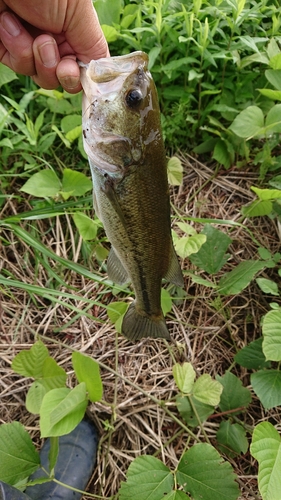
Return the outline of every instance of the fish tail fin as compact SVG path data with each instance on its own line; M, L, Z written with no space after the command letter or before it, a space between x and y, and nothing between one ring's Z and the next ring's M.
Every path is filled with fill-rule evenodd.
M126 313L123 319L122 328L122 334L130 340L135 341L145 337L170 339L170 335L165 322L164 318L162 314L158 317L154 316L149 316L143 311L139 312L136 307L136 303L132 303Z

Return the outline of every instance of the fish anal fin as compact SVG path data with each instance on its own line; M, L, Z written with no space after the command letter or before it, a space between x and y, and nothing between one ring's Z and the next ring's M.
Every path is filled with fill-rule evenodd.
M176 286L183 287L184 283L182 272L181 268L180 267L176 253L173 247L172 246L171 253L171 257L169 267L167 272L164 277L166 280L176 285Z
M111 247L108 257L107 264L107 271L109 279L113 281L115 283L121 285L129 282L130 280L128 274L116 253L113 247Z
M165 322L163 315L157 317L152 317L141 311L138 310L134 301L129 307L123 319L122 328L122 334L127 338L132 341L136 341L142 339L140 338L149 337L154 339L157 338L164 338L168 340L170 339L170 335Z

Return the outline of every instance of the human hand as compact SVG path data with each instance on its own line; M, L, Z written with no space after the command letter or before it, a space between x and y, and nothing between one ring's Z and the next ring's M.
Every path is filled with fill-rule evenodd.
M31 76L35 83L46 89L54 89L61 84L64 89L71 93L77 93L82 89L80 81L80 72L76 59L86 63L93 59L109 56L109 50L91 0L0 0L0 61L18 73Z

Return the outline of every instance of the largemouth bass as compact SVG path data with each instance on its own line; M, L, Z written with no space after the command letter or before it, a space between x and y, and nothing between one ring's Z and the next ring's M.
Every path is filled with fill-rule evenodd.
M170 223L170 206L165 153L161 132L160 115L156 89L148 68L148 56L142 52L135 52L128 55L95 60L81 67L81 81L84 91L82 107L82 116L84 148L88 156L93 180L94 204L97 215L103 223L106 234L112 246L108 257L107 268L109 277L114 283L123 284L131 281L135 292L135 300L128 309L122 323L122 332L129 340L137 340L143 337L162 338L170 339L161 308L161 283L163 278L179 286L183 286L182 273L173 247Z

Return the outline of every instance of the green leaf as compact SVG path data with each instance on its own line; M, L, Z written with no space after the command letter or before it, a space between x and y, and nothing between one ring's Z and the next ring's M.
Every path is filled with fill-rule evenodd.
M227 260L229 256L224 254L232 241L226 234L219 230L214 228L210 224L206 224L201 234L206 235L206 241L201 247L197 253L190 256L191 262L204 270L210 274L216 273L220 270Z
M61 189L64 192L72 193L73 196L83 196L87 192L93 189L92 181L87 177L83 173L66 168L63 172L62 186Z
M233 132L239 137L247 139L251 138L257 135L262 135L264 132L264 116L262 111L259 107L255 106L250 106L238 114L229 128Z
M97 362L93 359L88 356L82 354L78 352L72 352L72 362L75 373L79 383L85 382L88 394L88 398L93 402L98 401L102 398L103 388L101 379L99 366Z
M8 67L1 63L0 64L0 87L18 78L15 72Z
M269 215L272 211L272 202L269 200L263 200L257 199L259 200L255 200L249 204L242 207L241 210L242 214L248 217L251 217Z
M265 293L277 296L279 296L278 286L277 283L269 279L263 278L257 278L256 281L260 289Z
M214 413L214 407L201 402L192 396L179 396L179 394L176 398L176 402L178 410L180 414L187 424L192 427L196 427L205 421L208 417Z
M259 490L262 496L263 500L280 500L281 482L281 476L280 472L281 468L281 447L280 436L272 424L268 422L262 422L257 425L254 430L252 439L252 443L250 447L250 451L252 455L259 463L258 482Z
M161 291L161 306L164 316L166 316L172 309L172 299L170 294L167 289L162 288Z
M280 90L266 89L257 89L260 93L266 97L275 101L280 101L281 99L281 92Z
M248 441L246 437L246 431L241 425L237 423L233 424L229 420L220 422L219 429L216 436L219 446L219 450L224 453L231 457L235 457L235 454L246 453L248 448Z
M220 403L220 398L223 388L221 384L217 381L213 380L209 374L202 374L196 381L193 387L193 396L199 401L208 405L216 406Z
M75 212L77 213L73 214L73 219L76 226L81 236L85 241L90 240L92 240L96 238L97 232L99 225L99 223L97 223L97 220L89 218L87 215L81 212Z
M26 407L29 412L33 414L39 414L40 412L41 405L44 397L47 392L47 390L37 379L31 386L28 391L26 398Z
M265 356L263 352L262 347L263 338L261 337L243 348L236 354L234 358L235 362L244 367L248 369L253 369L257 370L264 367L270 367L270 363L267 362Z
M219 406L222 412L226 412L230 410L238 409L237 413L241 412L245 408L248 406L251 401L251 394L248 388L243 387L242 383L239 378L230 372L226 372L224 376L217 375L216 378L223 386L223 391L221 395L220 402Z
M232 158L228 150L226 142L223 140L219 139L216 143L213 153L213 158L220 164L221 164L227 169L231 166L231 162Z
M280 119L281 111L281 104L275 104L269 111L266 117L265 123L267 132L272 133L280 133L281 131L281 117Z
M174 186L178 186L182 184L183 172L183 167L181 162L179 158L178 158L174 156L169 159L167 166L168 174L168 180L169 184Z
M115 326L116 331L121 334L122 332L122 324L123 318L128 308L128 303L120 301L116 302L111 302L107 307L107 311L109 318Z
M270 409L279 405L281 405L281 372L278 370L261 370L251 375L251 384L256 395L257 395L265 409Z
M74 129L80 125L81 127L81 115L75 114L69 114L71 115L64 116L61 120L61 128L64 134L66 134Z
M0 479L8 484L13 485L24 479L37 470L40 464L40 459L39 454L35 448L29 435L22 425L18 422L14 422L12 423L2 424L0 427Z
M182 237L175 241L175 249L177 253L180 257L184 259L194 253L196 253L205 242L206 240L206 236L202 234L196 234L198 235L187 237Z
M270 200L273 201L279 199L281 199L281 190L277 189L263 189L253 186L251 186L251 190L256 193L260 200L266 201Z
M41 437L61 436L69 433L76 427L83 417L89 400L86 397L86 384L82 383L71 390L67 388L54 389L45 395L40 409L40 425Z
M173 476L170 470L158 459L152 456L139 456L130 465L127 472L127 481L121 483L121 487L119 491L119 500L161 500L173 490Z
M238 266L228 273L223 276L220 280L218 285L218 289L221 295L235 295L240 293L243 289L247 287L257 272L261 271L265 267L265 263L262 261L249 260L241 262Z
M194 384L195 377L196 375L191 363L184 362L182 366L178 363L177 363L173 366L172 370L176 385L181 392L185 394L189 394L192 392Z
M191 498L188 495L182 491L178 490L180 491L173 491L169 493L167 494L169 495L165 495L162 500L186 500Z
M43 366L45 361L49 356L48 350L45 346L42 341L37 341L31 348L30 350L24 350L16 355L12 362L12 369L17 373L24 376L28 377L32 377L37 379L43 376Z
M219 453L211 445L204 443L200 443L191 447L182 457L179 463L176 475L176 479L183 489L191 494L194 500L236 500L239 495L239 490L238 485L235 481L235 477L231 465L223 460Z
M263 343L263 351L265 356L267 360L276 361L281 361L281 309L273 310L268 312L264 317L262 326L262 330L264 338Z
M42 377L39 378L40 383L45 387L47 391L55 388L64 387L67 379L67 375L64 369L58 365L56 361L53 358L49 357L44 360L42 371Z
M61 184L59 179L54 171L50 169L46 169L36 173L32 175L22 187L20 190L33 196L38 197L51 197L53 198L57 196L61 188Z

